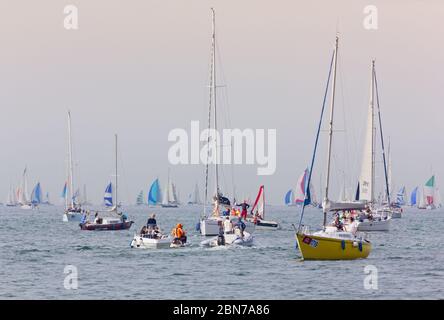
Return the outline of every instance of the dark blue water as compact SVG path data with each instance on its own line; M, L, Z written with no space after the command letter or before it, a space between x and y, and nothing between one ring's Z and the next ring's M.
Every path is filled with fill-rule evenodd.
M444 212L439 210L430 211L406 209L403 219L393 219L390 233L372 233L373 250L368 259L351 261L301 261L295 246L294 234L291 224L298 221L298 208L270 207L267 212L268 216L282 223L282 231L255 231L255 246L248 248L202 248L198 245L203 238L193 230L202 210L194 206L184 206L177 209L153 209L145 207L126 207L126 212L135 223L130 231L99 232L81 231L75 222L62 222L62 207L42 207L39 211L0 207L0 298L7 299L234 299L242 298L263 299L307 299L322 298L373 299L444 298ZM183 223L189 233L190 247L178 249L148 250L131 249L129 245L135 231L139 230L151 212L156 212L158 223L168 232L177 222ZM364 269L368 264L377 267L377 289L365 289L364 284L365 274ZM67 265L75 266L78 276L77 289L66 289L64 285L66 275L64 271ZM320 211L311 208L306 215L305 224L319 225L323 219Z

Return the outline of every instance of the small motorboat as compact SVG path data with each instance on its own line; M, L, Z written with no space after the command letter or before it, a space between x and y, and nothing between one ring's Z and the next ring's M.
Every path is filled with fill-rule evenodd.
M136 234L130 244L131 249L132 248L153 249L161 249L170 248L172 244L172 239L170 236L162 235L158 236L160 237L152 237L151 235L143 234Z
M222 233L216 237L202 241L200 245L206 247L229 246L233 245L242 246L249 246L253 245L254 238L249 232L244 231L242 236L240 228L235 228L234 233Z

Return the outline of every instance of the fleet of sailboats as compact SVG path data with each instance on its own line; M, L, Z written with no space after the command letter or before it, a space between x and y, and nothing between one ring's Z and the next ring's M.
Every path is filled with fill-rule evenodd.
M335 135L335 102L338 62L339 39L337 36L332 57L310 165L300 175L295 188L287 191L283 202L288 206L299 206L301 210L299 225L294 227L298 250L304 260L348 260L368 257L372 250L372 243L368 240L366 232L379 231L389 231L392 218L402 218L402 207L408 203L406 187L402 186L395 195L392 177L392 162L389 143L387 154L385 149L375 65L375 61L371 60L371 71L370 92L367 121L361 167L355 198L346 186L345 177L348 172L342 172L344 183L339 187L340 191L339 199L334 202L331 190L333 185L332 156L336 151L332 142ZM265 185L261 185L249 212L245 212L249 205L247 199L240 205L235 201L231 201L222 191L219 176L219 165L217 161L213 162L214 182L214 190L209 186L210 170L208 161L205 167L205 192L202 202L198 182L194 187L187 200L187 204L204 206L197 229L202 236L218 236L201 242L205 246L238 245L252 246L254 238L252 234L255 229L276 230L280 229L280 223L266 219ZM86 207L91 205L88 200L85 183L82 192L76 185L73 156L71 113L68 110L68 126L66 179L61 197L64 201L63 221L79 221L81 230L129 230L133 223L121 210L121 205L118 201L118 176L117 135L115 135L115 179L107 184L103 196L103 205L106 209L95 212L94 218ZM26 209L38 208L42 205L50 205L49 193L44 194L39 180L29 195L28 190L28 170L25 166L18 188L11 184L5 206ZM180 200L177 188L168 169L168 176L162 192L158 177L153 181L145 197L143 189L137 194L136 205L141 206L146 204L152 207L179 208ZM317 201L312 181L314 167L329 90L331 90L328 129L328 135L325 183L320 182L322 196ZM217 60L216 28L215 11L211 9L212 17L211 55L208 116L208 130L218 130L217 90L218 86L216 74ZM422 209L433 210L442 206L441 195L436 183L436 178L434 173L423 185L414 187L410 195L410 206ZM131 247L171 247L171 236L163 235L158 239L143 237L137 234L131 243ZM303 224L304 214L307 206L321 207L323 214L323 221L320 229L314 230ZM378 134L380 143L384 173L384 183L376 182L377 145ZM209 134L207 139L208 147L208 158L210 153L210 144L214 144L213 152L219 153L218 141ZM207 205L211 201L211 212L207 212ZM328 215L333 215L334 221L328 221ZM235 210L240 206L243 211Z

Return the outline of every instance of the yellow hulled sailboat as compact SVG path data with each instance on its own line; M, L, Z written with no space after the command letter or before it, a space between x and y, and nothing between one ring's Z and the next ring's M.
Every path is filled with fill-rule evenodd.
M333 225L327 225L327 213L345 210L361 210L365 208L365 204L358 202L333 202L329 200L329 187L330 179L334 110L334 106L336 79L338 44L338 38L337 36L331 63L319 124L310 169L307 186L311 185L310 184L319 138L331 74L333 71L332 84L332 93L330 109L329 132L325 193L322 207L324 216L324 221L322 231L311 232L307 226L302 225L305 206L311 202L310 188L306 187L305 198L302 209L299 225L296 231L296 238L301 255L304 260L350 260L368 257L372 249L371 243L363 236L342 230Z

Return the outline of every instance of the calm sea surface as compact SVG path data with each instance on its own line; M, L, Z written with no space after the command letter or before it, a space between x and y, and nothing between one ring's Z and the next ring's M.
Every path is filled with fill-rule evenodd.
M267 217L281 222L283 230L273 231L256 230L255 235L255 246L248 248L201 248L199 244L203 239L194 229L203 208L197 206L186 206L176 209L168 209L141 207L127 207L125 211L135 223L130 231L99 232L81 231L77 222L62 222L62 207L46 206L36 210L23 210L15 208L0 207L0 299L241 299L337 299L395 299L418 298L444 299L444 210L431 211L406 209L402 219L393 219L390 232L370 234L374 249L368 259L351 261L301 261L299 253L295 248L294 233L291 224L298 222L299 208L268 206ZM156 212L158 224L167 232L178 222L183 223L189 234L190 247L180 249L146 250L131 249L129 245L135 231L140 229L151 212ZM368 290L364 289L364 268L368 265L376 266L378 273L378 290ZM64 288L64 270L67 265L76 266L78 273L78 290L68 290ZM317 227L322 221L322 213L315 209L308 209L304 223Z

